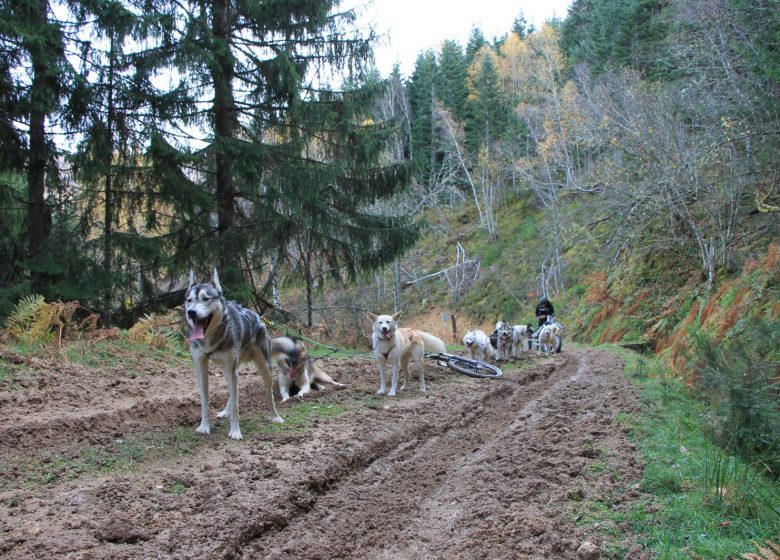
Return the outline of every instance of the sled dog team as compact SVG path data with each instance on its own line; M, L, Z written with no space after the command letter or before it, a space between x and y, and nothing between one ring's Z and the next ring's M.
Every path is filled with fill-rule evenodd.
M253 361L264 382L269 421L277 423L285 422L275 408L271 362L276 362L279 368L279 390L283 402L290 398L291 391L297 390L298 395L306 395L312 388L321 389L326 384L344 388L320 368L308 355L302 340L284 336L272 337L258 314L224 297L216 268L210 282L199 283L191 270L185 295L184 314L190 333L188 338L191 356L194 362L201 403L201 422L196 431L202 434L210 434L208 365L210 360L222 367L228 389L228 400L224 409L217 414L217 418L228 418L230 423L228 437L237 440L242 439L239 422L238 366L246 362ZM400 391L408 386L410 378L410 364L414 364L419 376L419 391L425 392L424 353L445 353L447 348L442 340L427 332L398 326L399 312L392 315L367 314L372 323L372 349L379 369L380 385L377 394L397 395L399 375L403 370L404 378ZM522 325L510 326L500 320L496 327L497 342L494 358L507 360L523 351L531 326ZM463 341L472 358L485 361L492 352L490 338L481 330L467 332ZM559 325L551 322L539 331L539 348L546 348L547 356L554 347L554 336L560 336ZM390 374L389 391L387 383L388 369Z
M541 326L535 333L531 325L511 325L503 321L497 321L492 339L483 330L470 330L464 335L463 342L471 358L485 362L493 355L495 361L507 361L518 358L526 350L526 346L530 350L533 343L537 343L537 355L545 354L547 356L554 352L560 351L560 343L563 332L563 326L559 323L551 321Z

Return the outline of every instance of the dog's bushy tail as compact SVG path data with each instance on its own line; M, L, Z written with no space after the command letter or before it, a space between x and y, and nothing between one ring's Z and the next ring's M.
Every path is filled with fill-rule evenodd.
M439 338L429 333L422 331L418 331L424 343L425 351L433 353L442 353L446 352L446 347L444 342Z

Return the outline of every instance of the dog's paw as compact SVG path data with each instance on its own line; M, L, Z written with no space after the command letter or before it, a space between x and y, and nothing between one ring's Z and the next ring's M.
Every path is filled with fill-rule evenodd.
M216 417L220 419L229 417L229 412L227 408L217 414Z
M379 389L376 394L379 395L384 395L386 393L386 389L383 387Z
M270 418L270 420L271 422L281 424L285 422L283 418L281 416L277 415L275 416Z
M392 390L387 393L387 396L392 397L396 396L396 391L394 390Z
M236 440L243 440L242 435L240 429L235 429L237 430L230 430L228 437L231 439Z
M210 424L206 423L201 423L199 427L196 430L196 432L201 434L208 435L210 434Z

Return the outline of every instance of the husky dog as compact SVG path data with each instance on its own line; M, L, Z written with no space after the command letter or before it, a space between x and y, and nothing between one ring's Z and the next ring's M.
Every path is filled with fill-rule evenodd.
M559 324L555 323L547 323L538 331L538 344L537 355L540 355L543 351L548 358L552 352L556 352L560 342L561 328Z
M264 324L256 312L243 308L237 302L224 300L216 268L210 283L197 283L192 270L189 276L189 285L185 298L185 319L190 329L189 344L192 357L194 361L201 402L201 422L196 432L204 434L210 434L208 361L212 360L222 366L229 392L229 398L226 406L216 418L230 417L229 437L236 440L242 439L239 423L238 384L238 366L242 363L252 360L263 377L267 404L270 411L270 421L277 423L283 422L275 407L273 395L273 380L271 370L271 339Z
M290 398L290 391L293 386L297 388L297 396L303 396L310 392L311 388L319 390L324 388L323 382L339 387L345 387L345 385L334 380L320 368L316 364L308 355L306 347L300 339L283 336L271 338L271 353L273 360L279 365L279 389L283 402Z
M528 325L514 325L512 328L512 340L511 351L512 357L517 358L519 353L525 351L526 339L530 339L531 334L533 329Z
M477 330L473 331L468 331L464 336L463 341L469 353L471 358L476 360L485 361L490 354L491 346L489 338L482 330Z
M401 312L391 315L375 315L371 313L367 314L372 323L372 347L378 364L380 375L380 386L376 394L386 394L386 368L389 363L392 369L391 386L387 396L396 396L397 390L399 369L404 371L404 383L400 390L405 389L409 382L410 375L409 368L410 361L415 362L419 371L420 391L425 393L424 365L423 360L425 351L439 353L447 352L443 341L430 333L409 328L398 328L398 322Z
M514 333L513 327L504 321L498 321L496 325L497 341L495 355L495 359L496 361L500 360L509 361L510 357L515 358Z

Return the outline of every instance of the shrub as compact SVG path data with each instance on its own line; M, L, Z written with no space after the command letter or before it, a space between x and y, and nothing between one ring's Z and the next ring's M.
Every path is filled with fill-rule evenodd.
M705 394L712 409L711 420L711 432L720 445L739 452L752 459L759 460L774 478L780 477L780 377L777 372L780 361L780 320L767 321L755 319L736 337L717 342L700 331L692 335L695 343L693 354L689 356L688 367L694 368L698 385Z

